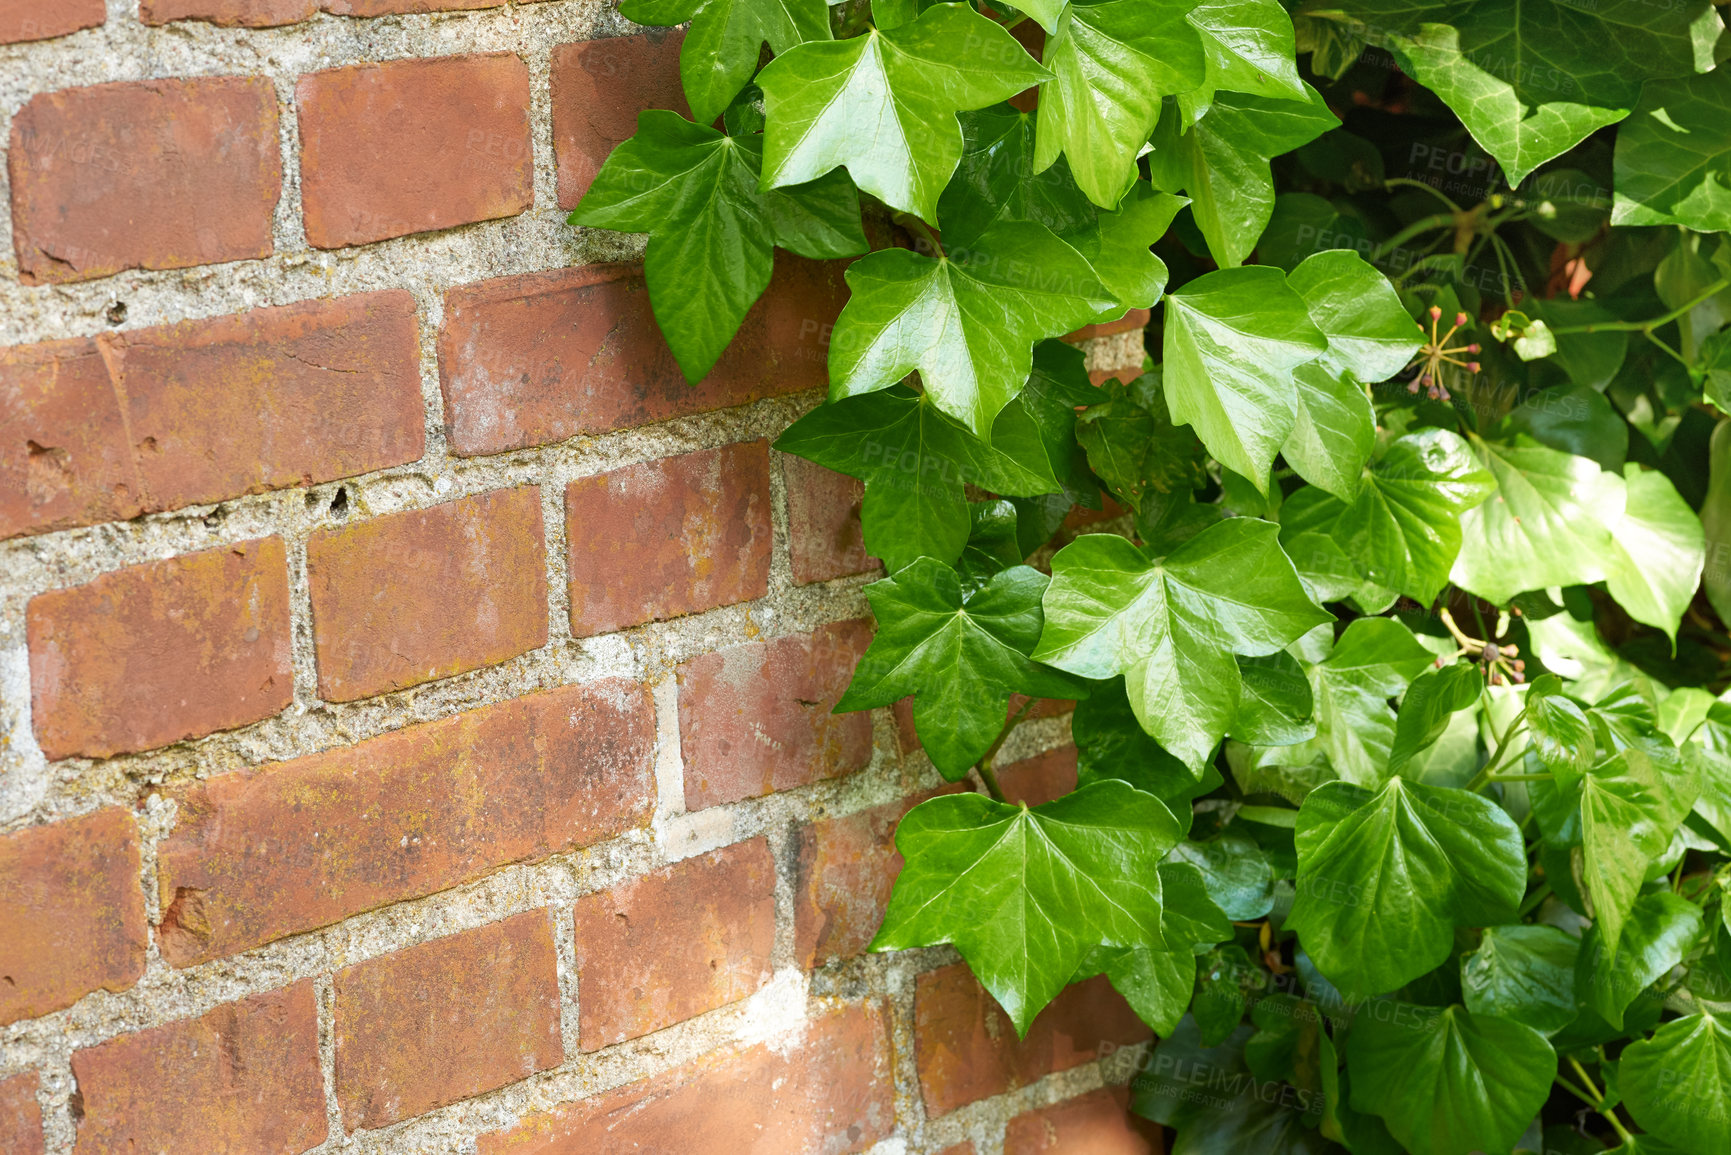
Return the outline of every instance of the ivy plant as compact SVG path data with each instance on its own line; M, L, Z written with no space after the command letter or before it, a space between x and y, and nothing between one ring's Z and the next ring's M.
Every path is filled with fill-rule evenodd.
M693 384L714 366L782 259L845 261L849 296L828 342L829 396L780 435L778 448L862 480L864 542L884 572L864 588L878 627L838 711L911 703L913 726L937 775L974 786L913 807L894 836L904 862L874 948L953 946L1021 1033L1068 984L1104 975L1159 1037L1132 1084L1131 1110L1173 1128L1177 1155L1579 1152L1716 1155L1731 1151L1731 361L1731 74L1721 12L1708 0L969 0L627 0L628 19L688 26L679 71L695 119L647 110L570 218L574 226L646 233L648 295L670 351ZM1077 750L1076 788L1032 807L999 783L1005 742L1028 718ZM1100 381L1064 335L1150 309L1141 367Z

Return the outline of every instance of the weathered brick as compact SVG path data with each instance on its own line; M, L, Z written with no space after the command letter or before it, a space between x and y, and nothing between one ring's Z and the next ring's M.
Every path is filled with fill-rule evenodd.
M765 839L759 838L682 862L577 900L574 917L581 1049L589 1051L655 1031L753 994L770 977L775 931L775 867Z
M1114 321L1091 324L1065 335L1064 340L1073 343L1079 343L1099 337L1115 335L1134 330L1145 330L1151 319L1151 309L1131 309L1122 317Z
M533 199L528 70L513 52L364 64L305 75L297 82L296 96L302 152L302 190L306 235L311 246L329 249L516 215L531 206Z
M553 50L551 66L552 122L557 171L557 201L562 209L575 208L613 148L636 132L639 111L650 109L667 109L691 117L679 73L679 56L684 37L683 29L655 28L639 34L561 45Z
M778 252L771 285L743 321L738 335L709 375L695 388L686 382L654 321L640 265L599 265L501 278L455 289L446 295L439 354L447 436L453 453L462 456L490 454L630 427L826 385L829 332L847 295L839 262L813 262Z
M73 32L102 25L106 20L106 5L104 0L0 0L0 45L48 39L67 35Z
M503 5L506 0L140 0L140 17L146 24L159 25L178 20L197 20L228 27L278 27L310 19L321 11L335 15L366 16L495 8Z
M915 1042L921 1089L929 1115L941 1115L972 1102L1029 1084L1047 1075L1099 1059L1105 1048L1143 1042L1152 1035L1103 975L1068 988L1036 1018L1025 1038L1018 1041L1014 1028L991 995L981 987L965 964L957 964L918 976L915 1000Z
M975 1155L975 1148L971 1141L965 1141L945 1149L938 1155Z
M1036 806L1055 800L1075 790L1078 782L1077 751L1073 745L1066 745L1003 767L998 772L999 783L1008 801Z
M112 807L81 818L31 828L0 838L0 948L0 1025L67 1007L97 988L116 992L131 987L143 973L147 943L136 827L125 811Z
M563 1062L555 949L547 910L532 910L503 921L387 954L337 972L334 978L335 1087L345 1130L375 1129L513 1082Z
M272 252L272 220L282 181L274 88L267 78L219 77L113 83L36 95L13 118L9 156L13 237L22 279L27 285L81 281L135 268L170 269L269 256Z
M1129 1094L1124 1086L1104 1089L1017 1116L1008 1125L1004 1147L1004 1155L1161 1155L1164 1148L1160 1126L1129 1114Z
M214 776L177 793L179 824L158 847L162 955L171 965L184 967L333 923L366 910L447 889L502 866L584 846L648 824L653 803L654 715L648 692L634 683L611 680L543 692L290 762Z
M312 534L307 545L319 695L330 701L347 701L404 688L502 662L544 645L549 632L542 514L539 488L527 486L481 494L420 510L389 515Z
M965 788L957 785L938 792L865 810L842 818L822 820L800 828L797 837L795 891L795 956L803 970L862 953L877 931L903 861L893 842L893 833L901 818L916 804L940 793L955 793Z
M781 455L788 502L789 548L794 580L801 585L872 571L880 562L866 553L860 517L864 490L862 482L799 457Z
M0 1150L16 1155L41 1155L45 1150L40 1108L37 1097L39 1078L35 1072L28 1072L0 1081Z
M272 537L126 568L77 587L43 593L27 603L26 620L36 738L48 759L80 755L95 757L148 749L269 718L293 700L286 556L282 540Z
M871 626L864 621L849 621L770 641L747 643L702 656L679 666L679 725L688 811L784 790L863 768L871 757L872 727L869 712L832 713L871 637Z
M580 638L759 598L767 594L772 538L767 442L758 440L634 465L570 483L566 491L570 621L573 634Z
M414 299L397 290L250 311L241 315L0 351L0 538L85 525L299 484L314 484L417 460L425 443Z
M878 1003L835 1010L809 1022L795 1045L764 1045L713 1054L656 1076L528 1118L514 1128L479 1138L479 1155L563 1155L574 1152L638 1153L642 1155L685 1155L696 1152L751 1152L763 1155L841 1155L861 1151L891 1134L894 1126L893 1082L886 1015Z
M304 980L289 987L223 1005L198 1018L122 1036L94 1047L72 1052L71 1064L84 1115L78 1124L76 1151L81 1155L114 1152L194 1152L296 1155L325 1140L328 1131L318 1052L318 1031L313 984Z

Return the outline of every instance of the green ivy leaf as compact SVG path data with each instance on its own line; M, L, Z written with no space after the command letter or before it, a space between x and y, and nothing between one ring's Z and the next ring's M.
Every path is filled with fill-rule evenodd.
M1625 919L1635 901L1649 864L1667 850L1672 835L1695 800L1688 773L1679 757L1654 756L1654 751L1630 745L1595 766L1578 784L1585 876L1595 918L1609 954L1616 955Z
M1106 400L1085 410L1075 422L1075 434L1086 453L1089 465L1115 497L1133 510L1140 511L1151 490L1156 501L1207 485L1206 453L1193 428L1172 424L1165 399L1161 367L1125 386L1109 380L1104 389Z
M1066 164L1061 163L1036 171L1034 164L1035 132L1033 115L1003 104L959 115L965 145L956 171L937 203L946 244L969 246L994 225L1028 221L1043 225L1060 236L1088 228L1096 222L1099 210L1077 186Z
M1072 736L1078 751L1078 783L1082 786L1105 779L1119 779L1160 799L1179 816L1180 823L1188 829L1192 800L1220 785L1220 776L1206 770L1200 778L1145 733L1127 699L1123 678L1093 684L1087 699L1079 700L1072 719Z
M1062 990L1094 947L1162 946L1160 874L1147 868L1179 841L1179 823L1161 802L1121 782L1105 780L1039 807L1009 806L976 794L947 795L916 806L897 827L896 845L906 861L871 949L892 950L953 943L1023 1036L1039 1010Z
M1461 981L1466 1008L1475 1016L1493 1016L1521 1023L1549 1036L1575 1019L1574 974L1581 945L1575 938L1553 927L1536 925L1511 925L1486 928L1477 949L1462 959Z
M1451 954L1454 927L1495 925L1514 921L1525 890L1527 870L1523 840L1513 821L1490 800L1464 790L1424 786L1395 777L1375 793L1347 783L1330 783L1310 793L1300 810L1296 834L1299 862L1297 897L1287 921L1318 966L1349 999L1397 989L1436 967Z
M1050 77L1001 26L964 4L946 3L931 6L911 22L887 29L869 28L861 35L843 41L807 42L777 56L757 77L765 97L766 128L764 181L771 188L811 181L839 165L846 166L857 186L891 206L935 223L937 201L962 155L963 138L955 113L992 105Z
M1663 630L1675 645L1678 626L1700 583L1707 552L1702 522L1664 474L1629 463L1624 469L1626 500L1622 517L1610 527L1614 552L1605 567L1607 587L1613 598L1636 620Z
M1399 53L1411 75L1442 98L1460 117L1475 139L1500 163L1511 186L1519 185L1536 167L1570 149L1593 131L1626 117L1646 80L1686 75L1712 68L1711 47L1720 25L1706 4L1689 2L1655 11L1639 0L1603 0L1589 7L1518 0L1470 0L1466 3L1426 4L1402 0L1354 0L1343 9L1349 19L1363 22L1370 39Z
M1217 88L1265 97L1304 101L1308 88L1299 78L1295 62L1296 48L1293 21L1277 0L1204 0L1190 11L1187 19L1201 35L1207 66L1206 83L1199 92L1183 94L1180 102L1187 107L1186 117L1192 122L1211 102Z
M1359 490L1361 474L1375 444L1375 418L1365 386L1388 379L1406 365L1420 346L1419 333L1386 277L1353 251L1332 249L1307 258L1288 275L1288 282L1307 302L1311 318L1327 337L1328 347L1319 357L1296 368L1297 422L1281 453L1300 476L1344 501L1353 502Z
M1411 680L1433 666L1434 657L1402 623L1386 618L1358 618L1348 626L1325 660L1309 666L1315 701L1319 741L1336 773L1345 781L1369 788L1379 787L1386 777L1398 722L1387 701L1401 693Z
M1731 1030L1712 1013L1702 1012L1665 1023L1649 1038L1635 1042L1623 1051L1618 1070L1618 1084L1631 1115L1643 1128L1689 1152L1731 1150Z
M887 388L917 370L932 402L985 439L997 414L1020 391L1032 368L1032 347L1040 339L1062 335L1094 320L1112 305L1112 298L1084 257L1041 225L1019 222L994 226L969 249L933 259L901 248L882 250L853 263L844 275L853 293L836 323L830 353L831 397L838 399Z
M1499 605L1523 591L1604 581L1606 560L1616 555L1608 526L1621 520L1626 494L1621 477L1601 471L1596 462L1549 449L1520 436L1507 444L1489 442L1472 436L1472 448L1496 482L1496 493L1461 517L1463 545L1452 571L1452 580L1465 589Z
M1260 265L1203 274L1167 298L1164 348L1166 397L1174 423L1193 425L1214 458L1266 491L1270 465L1298 423L1294 369L1325 352L1329 340L1311 319L1305 300L1288 285L1281 271Z
M959 558L970 533L970 518L963 485L971 483L998 493L1029 495L1056 491L1062 487L1043 461L1022 462L974 438L966 429L938 411L928 396L898 385L890 389L821 405L791 425L774 444L778 448L866 482L862 516L865 546L871 555L881 558L892 573L923 555L950 563Z
M1070 3L1049 33L1043 60L1053 79L1041 90L1035 165L1042 172L1065 154L1078 185L1094 203L1109 209L1116 206L1137 175L1136 157L1154 129L1165 96L1194 89L1204 81L1205 65L1200 38L1185 18L1194 0L1108 0L1102 3Z
M1001 733L1010 697L1017 692L1035 697L1072 698L1086 695L1086 688L1073 679L1029 661L1027 656L1039 638L1042 621L1040 601L1049 579L1030 567L1018 565L997 573L979 589L965 595L955 569L924 556L885 579L866 589L878 629L836 708L837 712L888 706L912 694L915 730L932 762L949 781L960 781Z
M1354 1109L1380 1114L1392 1135L1415 1155L1459 1155L1468 1151L1508 1152L1549 1097L1557 1055L1540 1031L1506 1019L1475 1015L1456 1005L1443 1010L1395 1003L1383 1013L1359 1013L1345 1047Z
M1266 657L1242 657L1238 660L1241 688L1237 710L1228 732L1231 737L1258 746L1280 746L1297 744L1315 736L1317 728L1312 716L1314 705L1312 688L1302 667L1289 653L1280 652Z
M1246 922L1262 918L1272 910L1274 899L1274 872L1266 854L1249 838L1230 831L1212 839L1180 842L1168 855L1167 862L1180 861L1194 865L1201 873L1209 896L1227 917L1235 921Z
M1329 617L1309 600L1277 541L1276 526L1250 519L1232 519L1203 531L1156 562L1122 537L1086 534L1060 551L1052 560L1053 580L1044 600L1046 626L1033 658L1084 677L1103 679L1124 673L1131 704L1146 731L1198 773L1232 721L1240 695L1241 675L1233 655L1264 656L1274 653Z
M779 55L804 42L832 40L827 6L820 0L622 0L619 13L637 24L666 27L690 23L681 51L680 68L684 92L698 124L713 122L751 79L757 68L763 43Z
M1340 125L1318 92L1305 86L1298 101L1232 94L1218 98L1202 118L1186 131L1183 118L1176 107L1168 110L1155 131L1149 162L1153 186L1172 192L1186 191L1192 199L1192 213L1215 259L1224 269L1241 265L1255 247L1274 210L1275 196L1269 160L1295 149Z
M1104 973L1141 1020L1161 1036L1171 1032L1188 1009L1195 984L1196 958L1190 950L1170 950L1145 947L1121 948L1096 947L1085 959L1074 978L1077 982Z
M1731 74L1720 68L1700 76L1648 82L1628 121L1619 128L1615 153L1613 225L1678 225L1704 232L1731 232Z
M1448 727L1454 713L1476 706L1483 692L1485 683L1482 673L1472 666L1456 664L1425 673L1413 680L1403 700L1397 719L1388 765L1388 774L1395 775L1403 773L1410 762L1422 751L1437 741Z
M1245 1023L1217 1046L1207 1046L1194 1016L1185 1016L1172 1031L1163 1034L1147 1072L1135 1079L1132 1109L1138 1114L1179 1130L1172 1155L1325 1155L1331 1149L1306 1122L1315 1123L1315 1117L1284 1103L1278 1087L1271 1090L1256 1079L1245 1062L1244 1049L1255 1028ZM1211 1089L1201 1095L1188 1080L1202 1076ZM1309 1092L1297 1092L1290 1101L1309 1105Z
M1702 931L1703 921L1700 908L1669 891L1639 895L1630 909L1614 950L1607 950L1598 926L1589 927L1581 942L1579 958L1574 973L1575 993L1582 1005L1592 1008L1607 1024L1622 1031L1625 1012L1644 990L1678 965Z

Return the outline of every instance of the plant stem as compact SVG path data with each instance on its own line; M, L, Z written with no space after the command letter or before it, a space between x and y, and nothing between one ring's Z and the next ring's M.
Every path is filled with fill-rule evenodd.
M1457 213L1443 213L1424 218L1406 227L1375 250L1370 258L1373 262L1399 248L1412 239L1426 232L1438 229L1456 227Z
M1567 1060L1578 1076L1592 1093L1592 1098L1588 1100L1595 1110L1608 1121L1625 1144L1632 1142L1632 1137L1617 1117L1614 1108L1608 1110L1603 1106L1604 1098L1577 1059L1572 1056L1567 1056ZM1558 1081L1563 1081L1559 1075Z
M1551 781L1554 776L1547 773L1542 774L1521 774L1493 775L1490 780L1494 782L1522 782Z
M1525 710L1512 719L1498 739L1496 748L1491 759L1467 787L1467 791L1475 793L1481 790L1493 780L1492 774L1501 761L1518 729L1525 724Z
M995 800L1008 803L997 781L993 765L994 758L1009 735L1028 715L1038 699L1030 697L1008 722L976 766L977 771Z
M1650 330L1643 330L1642 334L1646 339L1685 367L1690 369L1690 363L1683 357L1681 353L1673 348Z
M1400 186L1411 187L1422 190L1434 196L1448 206L1452 213L1458 213L1463 211L1460 206L1440 190L1425 182L1409 178L1398 177L1385 179L1385 189Z
M1619 331L1649 333L1685 315L1701 304L1731 287L1731 278L1722 278L1686 304L1658 318L1642 322L1620 321L1596 322L1583 325L1554 328L1552 332L1557 335Z

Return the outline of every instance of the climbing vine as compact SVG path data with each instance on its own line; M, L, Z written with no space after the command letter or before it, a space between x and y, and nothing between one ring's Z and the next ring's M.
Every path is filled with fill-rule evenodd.
M776 251L851 262L829 352L830 398L783 433L777 447L864 481L864 541L887 575L866 588L878 629L838 710L911 702L920 743L943 777L980 786L914 807L895 834L905 862L875 947L954 946L1021 1032L1067 984L1103 973L1162 1039L1133 1085L1133 1110L1176 1129L1175 1153L1731 1152L1731 700L1731 431L1731 72L1720 13L1708 0L1309 0L1021 0L1018 6L881 0L623 0L638 23L688 26L680 70L692 117L649 110L600 172L571 223L647 234L646 275L657 322L688 379L705 376L769 282ZM1006 800L993 766L1018 696L1073 701L1079 788L1033 808ZM1155 307L1142 373L1096 387L1064 333Z

